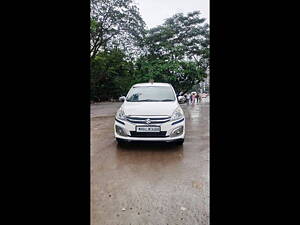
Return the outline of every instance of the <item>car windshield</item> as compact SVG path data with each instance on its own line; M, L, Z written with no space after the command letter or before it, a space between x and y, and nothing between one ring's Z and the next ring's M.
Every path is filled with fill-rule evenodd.
M126 99L129 102L160 102L175 101L175 98L174 93L171 87L167 86L136 86L138 87L133 87L129 92Z

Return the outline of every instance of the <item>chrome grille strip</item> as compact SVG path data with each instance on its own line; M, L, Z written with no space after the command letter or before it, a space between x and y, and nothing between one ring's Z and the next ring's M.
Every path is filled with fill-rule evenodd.
M160 121L156 122L152 122L148 125L155 124L160 124L168 122L170 120L166 121ZM135 122L128 120L130 122L136 124L147 124L147 123L142 121L136 122Z
M127 117L128 119L135 120L144 120L148 119L155 120L163 120L170 119L170 117L159 117L161 118L157 117Z
M170 121L170 117L169 116L167 117L140 117L134 116L136 117L127 117L127 120L132 123L139 124L147 124L146 121L148 119L152 120L150 121L152 122L148 125L153 124L158 124L165 123L169 121Z

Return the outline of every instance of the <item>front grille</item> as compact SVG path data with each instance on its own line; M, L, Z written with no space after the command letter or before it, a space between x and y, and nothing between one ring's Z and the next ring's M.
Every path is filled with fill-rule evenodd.
M167 137L166 135L166 131L156 132L142 132L130 131L131 137Z
M137 124L160 124L165 123L169 121L170 121L170 117L168 116L152 117L154 116L148 117L144 117L146 116L140 117L136 116L134 117L127 117L127 120L132 123ZM147 120L150 120L150 123L147 123Z

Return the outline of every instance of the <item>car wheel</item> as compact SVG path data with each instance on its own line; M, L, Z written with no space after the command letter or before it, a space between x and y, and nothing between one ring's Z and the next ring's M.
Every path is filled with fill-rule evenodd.
M181 140L176 141L177 146L178 145L182 145L184 143L184 139L179 139Z
M122 145L126 142L125 141L119 138L116 138L116 140L119 145Z

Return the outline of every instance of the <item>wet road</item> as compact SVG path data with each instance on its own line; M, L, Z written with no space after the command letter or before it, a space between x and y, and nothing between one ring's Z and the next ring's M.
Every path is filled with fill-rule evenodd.
M91 106L91 217L92 225L171 225L182 224L189 225L198 224L209 225L209 219L209 103L203 103L192 105L181 105L185 113L186 119L186 136L183 146L177 146L172 144L154 143L133 143L121 147L116 144L113 134L114 115L121 103L103 103Z

